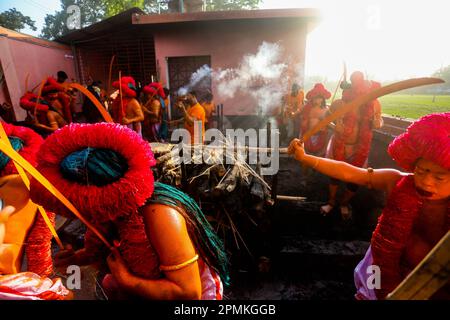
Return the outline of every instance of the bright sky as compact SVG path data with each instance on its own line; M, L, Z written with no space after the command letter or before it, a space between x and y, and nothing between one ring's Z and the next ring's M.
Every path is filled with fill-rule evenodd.
M345 60L349 72L358 69L368 74L373 79L382 80L393 80L419 76L428 76L443 66L450 65L450 42L448 36L450 32L450 1L444 0L291 0L264 0L264 8L316 7L322 10L323 19L321 24L308 36L305 69L306 76L319 75L324 76L331 80L337 80L342 73L342 65Z
M262 9L273 8L315 7L321 9L323 18L321 24L308 35L305 71L307 76L317 75L326 77L330 80L339 78L342 72L343 61L345 61L349 72L358 69L365 72L372 78L380 81L402 79L417 76L427 76L443 66L450 65L450 42L447 37L450 32L450 1L443 0L280 0L263 0ZM28 29L22 32L39 35L44 22L44 18L47 13L52 13L60 8L60 0L0 0L0 12L14 7L34 20L39 31L33 32Z

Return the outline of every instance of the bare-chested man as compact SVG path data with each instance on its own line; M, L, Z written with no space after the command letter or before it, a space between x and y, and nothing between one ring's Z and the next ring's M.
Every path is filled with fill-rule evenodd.
M314 88L307 93L307 102L301 114L301 130L303 134L317 125L328 113L328 108L325 101L330 98L331 94L322 84L319 83L314 86ZM328 139L328 129L325 128L313 136L305 142L305 150L309 153L319 156L324 156Z
M115 122L125 125L142 135L142 128L141 123L144 119L144 115L140 104L136 98L137 96L135 81L132 77L122 77L119 85L119 81L116 81L112 84L114 88L119 89L119 93L113 102L112 109L112 115Z
M445 113L428 115L415 122L401 135L396 138L388 147L388 153L406 172L390 169L364 169L347 163L305 154L303 146L299 140L293 140L288 150L299 161L328 176L347 182L385 191L388 197L384 208L372 237L371 244L364 258L356 267L354 277L357 290L356 299L383 299L399 285L450 229L450 138L450 113ZM379 288L374 288L370 279L373 273L367 272L369 266L376 266L380 268L381 283ZM450 293L448 284L431 298L449 299Z
M143 88L143 92L146 96L147 100L143 108L144 116L145 116L143 132L144 136L148 141L152 142L156 142L160 141L159 131L162 123L162 108L159 95L158 90L150 85L148 85Z
M372 139L373 130L382 126L381 109L379 102L375 100L347 113L341 118L337 120L333 135L328 146L327 157L334 160L344 161L358 167L366 167ZM379 86L377 82L366 81L362 73L357 71L351 75L351 84L345 84L343 93L342 100L336 100L330 107L330 111L333 112L343 105L372 90ZM351 218L351 208L349 203L356 192L358 188L356 184L347 183L344 195L340 202L340 211L341 215L344 220ZM333 178L330 180L329 193L329 199L327 204L321 207L322 214L326 215L330 213L337 204L336 197L339 181Z
M54 91L55 92L50 92L46 94L45 98L48 103L49 107L48 111L46 113L45 117L41 117L41 122L38 117L34 119L34 126L47 132L51 133L64 126L67 125L67 121L63 116L63 107L61 103L58 99L58 93Z

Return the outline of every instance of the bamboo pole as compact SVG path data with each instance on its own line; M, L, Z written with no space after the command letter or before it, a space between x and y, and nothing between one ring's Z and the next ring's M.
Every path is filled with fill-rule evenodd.
M418 265L399 285L393 292L388 295L387 300L427 300L442 287L449 283L450 277L450 230L447 233Z

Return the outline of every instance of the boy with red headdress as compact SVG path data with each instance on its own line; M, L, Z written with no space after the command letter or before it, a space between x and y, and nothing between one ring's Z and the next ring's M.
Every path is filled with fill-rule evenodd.
M14 208L16 212L8 217L4 216L0 219L2 238L0 245L0 299L37 300L58 300L70 298L69 291L64 287L59 279L52 280L45 278L53 274L53 266L51 254L51 243L52 235L43 218L37 211L37 205L32 202L29 197L29 192L22 179L17 173L14 163L4 154L0 152L0 203L7 208ZM42 138L29 128L18 127L1 122L13 148L23 157L33 165L36 165L36 154L42 143ZM27 258L27 272L20 273L22 266L24 252ZM50 221L54 223L55 215L49 212Z
M37 100L38 96L30 91L20 98L20 106L26 110L29 116L33 118L34 128L45 136L55 131L68 123L72 122L71 102L73 97L65 92L65 87L59 83L53 78L49 77L42 90L42 96L38 102ZM34 113L36 109L36 118L34 118Z
M166 95L162 86L159 83L155 82L144 87L142 91L146 96L147 100L143 108L145 116L144 125L144 135L150 142L159 142L167 140L168 134L167 113L165 101Z
M360 167L366 167L372 140L373 130L382 127L381 108L379 102L375 100L361 106L355 110L349 112L336 122L334 129L334 133L329 142L327 153L328 158L340 161L344 161L350 164ZM331 113L346 103L350 102L374 89L378 88L381 84L371 81L366 81L363 74L357 70L351 76L351 85L345 82L341 85L344 90L342 96L342 100L336 100L330 107ZM347 219L351 218L351 208L349 203L356 192L358 187L355 184L347 183L343 197L340 202L340 212L343 219ZM329 199L327 204L321 207L321 212L326 215L330 213L337 203L336 197L339 181L335 179L331 179L329 187Z
M104 278L103 286L109 298L136 297L151 299L222 299L222 280L227 282L227 260L222 244L196 203L185 194L174 188L154 181L151 167L156 163L148 143L133 131L123 126L107 123L90 124L72 124L59 130L47 138L38 155L38 168L56 188L60 190L110 242L117 240L107 261L111 274ZM74 252L66 251L57 256L59 265L85 264L104 261L109 253L108 249L89 229L85 236L85 248ZM39 184L33 180L31 186L31 196L33 200L62 214L69 213L63 205Z
M289 150L297 160L328 176L344 181L386 191L388 198L371 240L371 245L364 258L355 270L356 299L382 299L396 288L400 283L420 262L450 229L450 113L425 115L409 127L406 132L396 138L388 147L388 152L392 157L407 173L392 169L364 169L347 163L305 154L303 146L299 140L292 141ZM371 265L380 267L381 287L372 290L368 284L368 279L371 274L366 271Z
M302 135L312 128L326 116L328 112L328 108L325 101L330 98L332 94L321 84L315 84L314 88L306 94L307 102L305 105L301 114L301 131ZM309 153L320 156L324 156L328 139L328 129L325 128L313 136L305 143L305 150Z
M131 76L126 76L112 83L112 87L119 89L119 93L114 100L111 109L113 120L117 123L127 126L141 135L142 131L141 121L144 121L144 115L140 104L137 99L137 93L135 80Z

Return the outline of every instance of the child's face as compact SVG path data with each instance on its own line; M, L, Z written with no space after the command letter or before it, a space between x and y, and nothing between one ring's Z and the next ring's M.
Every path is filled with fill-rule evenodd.
M416 188L421 196L427 199L432 200L439 200L446 199L450 197L450 171L445 169L431 161L423 159L419 159L416 165L414 173L414 179Z
M316 97L313 100L313 105L316 106L321 106L323 101L323 98L320 96Z

